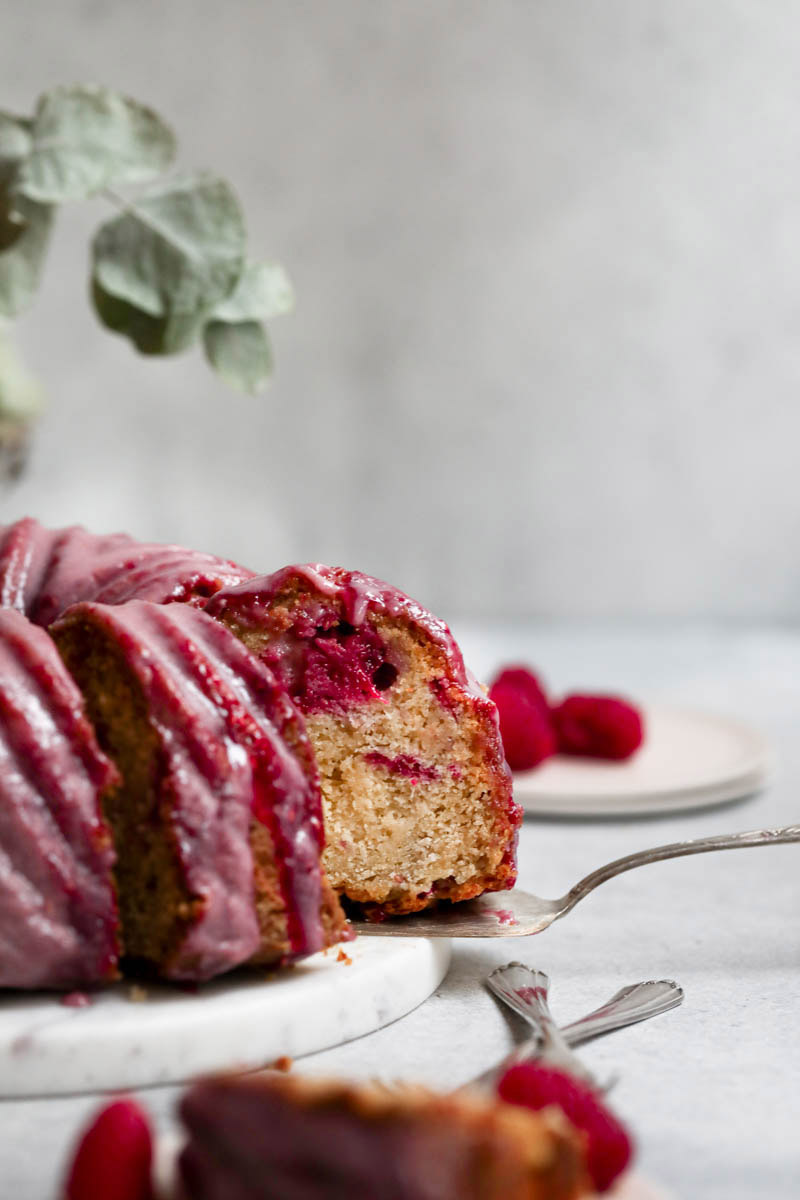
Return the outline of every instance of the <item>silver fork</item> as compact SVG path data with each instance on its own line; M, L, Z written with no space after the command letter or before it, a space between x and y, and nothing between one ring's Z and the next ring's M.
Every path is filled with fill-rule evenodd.
M668 844L621 857L597 869L582 879L563 896L552 901L517 889L503 893L485 893L478 898L406 917L378 922L355 920L351 924L358 934L376 936L417 937L498 937L525 936L538 933L572 910L576 904L601 884L624 872L649 864L673 858L722 850L800 842L800 825L714 836Z
M601 1086L577 1057L571 1053L571 1047L606 1033L663 1013L681 1004L684 998L683 989L672 980L647 981L623 987L604 1004L584 1017L561 1028L556 1025L548 1006L549 978L545 973L515 962L497 968L488 976L487 985L496 996L532 1026L535 1035L519 1045L500 1063L471 1082L475 1086L492 1087L509 1066L534 1058L540 1058L584 1080L598 1090Z

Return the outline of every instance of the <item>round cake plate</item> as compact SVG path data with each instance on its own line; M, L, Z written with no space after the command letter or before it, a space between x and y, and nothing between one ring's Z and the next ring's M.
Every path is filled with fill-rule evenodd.
M0 1099L60 1095L175 1083L218 1070L253 1070L286 1055L293 1058L325 1049L375 1031L412 1011L433 992L447 973L451 945L446 939L360 938L343 948L345 959L336 947L267 977L246 973L205 985L192 992L154 984L141 988L126 982L93 994L87 1007L66 1007L58 997L40 993L6 994L0 1000Z
M653 706L644 710L645 739L641 748L629 761L618 763L558 755L532 771L514 774L514 795L528 813L555 816L619 816L651 814L697 808L737 800L763 789L772 774L772 753L762 734L742 722L715 714Z

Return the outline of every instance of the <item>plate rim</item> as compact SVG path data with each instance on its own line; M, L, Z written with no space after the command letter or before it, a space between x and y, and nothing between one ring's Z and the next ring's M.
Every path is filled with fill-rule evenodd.
M64 1007L59 993L5 993L9 1018L5 1023L0 1005L0 1099L5 1101L109 1092L175 1084L218 1070L251 1071L285 1054L297 1059L364 1036L407 1015L432 995L448 972L452 948L450 940L418 938L388 940L401 943L394 955L378 948L386 939L359 938L342 946L346 959L338 961L339 947L332 947L280 972L236 975L212 981L206 992L184 992L153 983L150 996L140 999L131 993L137 981L125 980L99 992L95 1006ZM330 1021L315 1021L323 1000L332 1014ZM312 987L297 988L302 970ZM395 981L390 993L383 991L387 978ZM366 992L364 1002L352 1003Z

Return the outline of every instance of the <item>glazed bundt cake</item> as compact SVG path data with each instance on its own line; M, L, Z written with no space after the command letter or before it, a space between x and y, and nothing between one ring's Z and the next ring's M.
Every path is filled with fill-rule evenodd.
M184 1096L180 1112L189 1137L179 1162L182 1200L351 1200L354 1196L375 1200L572 1200L592 1194L581 1140L558 1109L535 1112L474 1093L439 1094L414 1086L379 1087L270 1075L225 1078L198 1083Z
M175 601L204 602L219 589L250 577L253 573L233 563L178 546L141 543L123 533L97 536L78 526L49 531L32 518L24 518L14 524L0 528L0 605L21 611L37 624L47 626L71 605L84 600L117 605L134 598L160 603Z
M82 691L101 746L116 765L122 779L103 802L118 856L115 868L125 955L137 963L170 979L203 980L244 963L277 963L315 952L348 936L346 924L320 865L323 831L318 781L312 751L293 703L271 675L222 625L190 606L133 601L115 607L86 602L72 607L50 630L63 658Z
M513 885L519 808L514 804L494 707L470 677L447 627L398 590L362 574L320 566L291 567L259 579L232 563L177 547L140 544L122 533L98 538L77 526L50 532L30 518L0 529L0 651L8 664L2 697L6 762L0 780L9 797L0 825L0 986L59 986L113 976L119 938L126 961L171 979L205 979L245 962L283 963L349 936L335 892L379 916L414 912L440 900L459 900ZM82 700L44 631L29 624L48 625ZM55 946L26 966L37 937ZM17 946L15 913L27 914Z
M521 813L512 796L510 776L504 758L495 708L466 671L459 651L446 625L397 589L360 573L317 565L295 566L218 591L204 610L228 627L284 684L305 717L320 772L326 828L325 866L334 888L352 901L387 915L414 912L442 899L459 900L512 886L515 878L515 844Z
M68 673L47 633L10 608L0 610L0 986L19 988L68 988L115 978L118 954L117 913L112 876L114 852L102 809L119 780L116 769L100 749L85 713L82 695Z

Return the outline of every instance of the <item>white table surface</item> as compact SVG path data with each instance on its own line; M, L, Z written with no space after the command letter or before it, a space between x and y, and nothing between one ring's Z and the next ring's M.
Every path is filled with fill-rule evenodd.
M667 862L632 873L606 884L563 920L536 938L456 944L451 973L435 995L407 1018L369 1037L301 1061L300 1069L357 1076L404 1077L446 1086L458 1085L502 1057L519 1032L480 985L491 966L515 957L543 968L552 976L552 1010L564 1022L579 1016L626 983L653 977L674 977L686 988L686 1001L680 1009L587 1046L581 1052L599 1075L619 1074L612 1102L638 1138L640 1171L681 1200L779 1200L800 1195L800 846L791 844ZM526 819L520 843L520 886L547 896L559 895L587 871L623 853L682 838L800 821L800 631L750 628L569 628L554 626L500 631L464 627L455 629L472 669L485 676L498 662L525 659L538 664L554 689L618 690L645 700L691 705L736 716L759 725L776 746L777 778L766 794L727 807L663 817L603 821ZM18 1200L52 1200L66 1150L98 1098L0 1102L0 1195ZM169 1127L177 1089L162 1087L141 1094L162 1128Z

